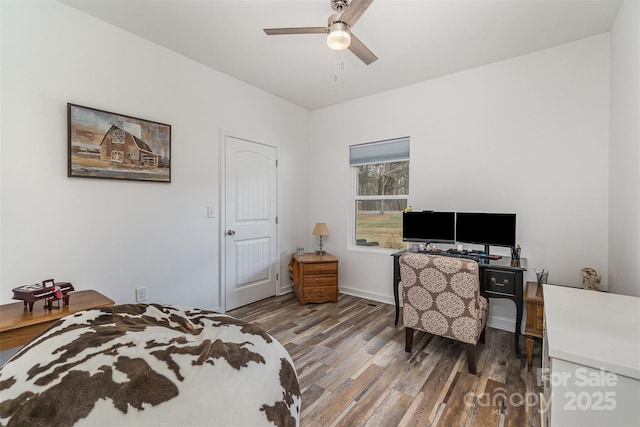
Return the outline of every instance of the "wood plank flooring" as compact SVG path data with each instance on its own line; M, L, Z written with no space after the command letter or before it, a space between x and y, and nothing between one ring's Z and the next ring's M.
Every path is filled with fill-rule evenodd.
M302 395L301 426L540 426L539 397L542 389L538 384L541 351L539 342L534 347L533 368L526 369L526 356L516 357L513 345L513 333L487 327L485 343L478 346L478 375L468 374L465 348L461 343L420 332L415 333L412 353L404 352L404 329L402 325L394 326L394 306L341 294L337 303L299 305L292 293L264 300L229 312L233 316L258 325L280 341L290 353L297 369ZM524 337L520 347L524 349Z

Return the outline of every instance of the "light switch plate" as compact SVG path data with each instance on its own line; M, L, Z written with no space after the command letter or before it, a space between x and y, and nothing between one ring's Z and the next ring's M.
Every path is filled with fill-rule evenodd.
M137 303L141 303L146 302L147 298L147 288L145 287L140 287L135 289L136 295L135 293Z

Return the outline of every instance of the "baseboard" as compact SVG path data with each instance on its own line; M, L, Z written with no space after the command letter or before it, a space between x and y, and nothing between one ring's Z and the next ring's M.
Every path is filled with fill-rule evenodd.
M489 317L487 320L487 326L491 327L491 328L503 330L511 332L515 332L515 321L511 319L496 317Z
M393 298L386 295L376 293L368 292L357 289L346 287L340 287L339 292L343 294L354 296L392 305L395 305L395 302Z
M281 287L278 292L277 294L278 296L287 294L293 292L293 286L289 285L290 286Z
M371 300L386 304L395 305L395 301L393 299L386 295L363 291L363 290L346 287L340 287L340 293L341 293ZM497 329L513 332L515 331L515 319L512 319L500 317L489 317L487 321L487 326Z

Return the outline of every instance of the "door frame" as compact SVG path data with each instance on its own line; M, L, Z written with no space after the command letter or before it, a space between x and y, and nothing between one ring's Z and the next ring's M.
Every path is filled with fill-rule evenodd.
M226 229L226 138L230 137L275 148L276 152L276 161L279 156L279 149L277 145L261 141L264 139L253 136L247 136L242 133L221 129L219 139L219 200L218 204L219 220L218 228L219 266L218 291L218 296L222 313L226 313L226 258L227 260L225 235ZM275 240L276 252L275 257L277 265L275 287L275 296L280 295L281 268L280 249L280 227L276 226ZM276 217L278 217L278 191L279 187L278 180L278 169L276 166Z

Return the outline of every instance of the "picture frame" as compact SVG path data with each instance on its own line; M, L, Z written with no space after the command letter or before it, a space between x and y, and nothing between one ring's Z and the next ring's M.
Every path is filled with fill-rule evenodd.
M68 126L68 177L77 177L159 182L171 183L171 125L70 103L67 106Z

